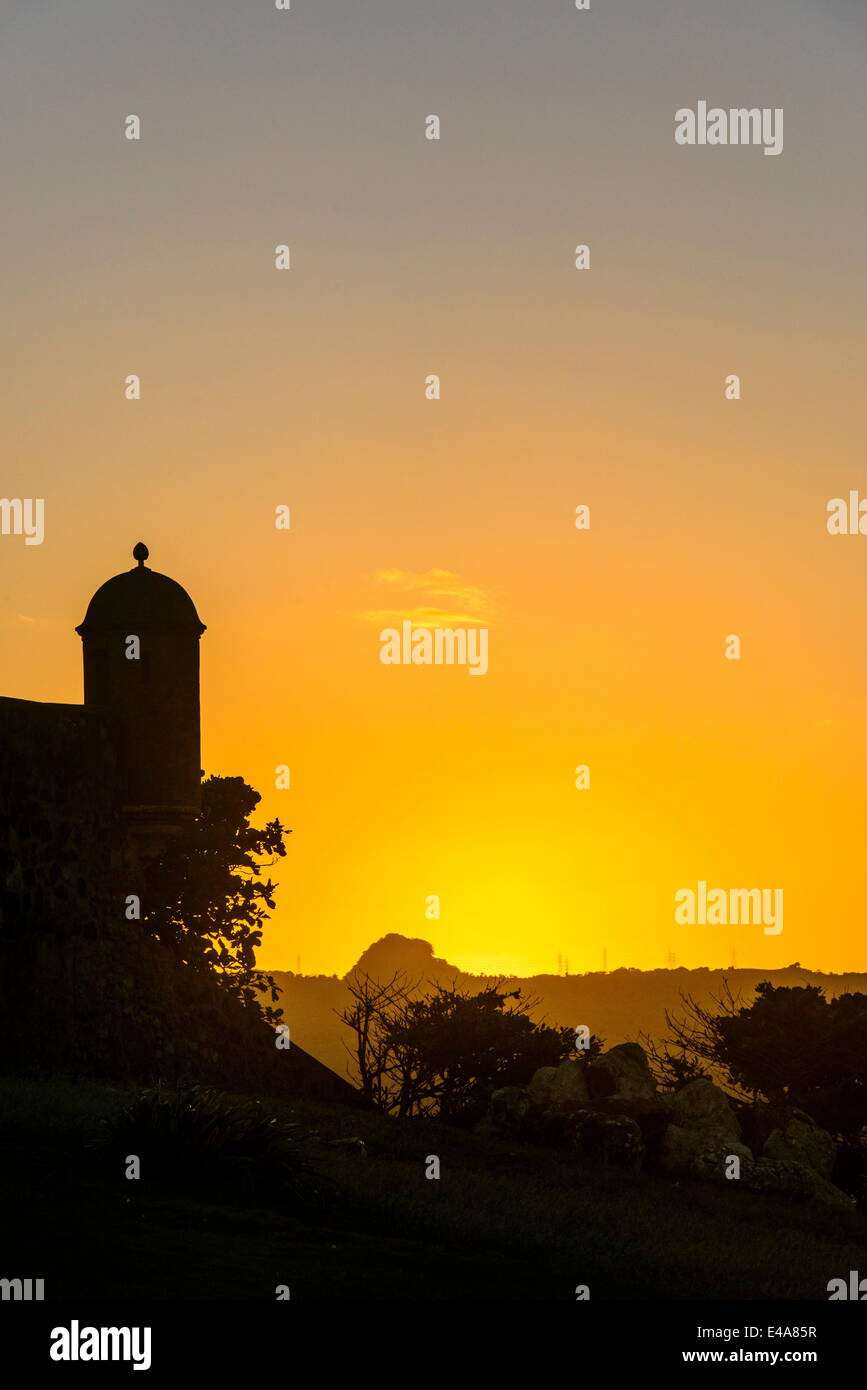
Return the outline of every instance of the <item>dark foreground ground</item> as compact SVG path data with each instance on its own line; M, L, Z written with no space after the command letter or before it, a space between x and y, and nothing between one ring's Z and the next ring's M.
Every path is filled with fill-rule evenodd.
M589 1284L591 1299L827 1299L827 1280L867 1266L867 1218L860 1214L805 1208L720 1187L598 1171L540 1149L483 1139L428 1122L402 1121L310 1103L273 1102L273 1108L299 1125L304 1154L328 1182L324 1205L256 1206L232 1199L218 1203L164 1184L105 1179L86 1147L104 1116L126 1103L132 1092L85 1083L37 1082L0 1079L0 1277L45 1277L47 1298L274 1299L277 1285L289 1285L292 1300L501 1299L574 1301L576 1285ZM441 1160L441 1179L425 1178L425 1158L435 1153Z

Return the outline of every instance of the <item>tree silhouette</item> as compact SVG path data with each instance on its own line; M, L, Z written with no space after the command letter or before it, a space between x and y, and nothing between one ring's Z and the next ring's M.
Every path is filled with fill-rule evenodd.
M475 994L436 983L426 994L418 995L419 986L399 971L384 983L361 973L347 983L353 1002L338 1015L356 1035L349 1050L355 1061L364 1097L383 1111L403 1116L431 1112L454 1120L473 1111L494 1088L527 1082L539 1067L554 1064L575 1053L574 1031L533 1022L529 1015L536 1001L522 1000L520 990L507 991L494 982Z
M757 1097L802 1108L824 1127L843 1138L856 1141L867 1124L867 994L843 994L829 1001L819 986L778 987L767 981L757 984L755 999L747 1006L734 996L727 982L721 997L705 1007L685 995L683 1016L665 1015L670 1034L661 1047L651 1045L650 1051L658 1077L669 1084L698 1075L712 1075L738 1098Z
M151 862L146 872L143 920L145 927L190 968L213 972L222 986L249 1006L257 1008L268 1022L277 1023L283 1011L261 1003L259 990L269 991L273 1005L280 995L272 976L255 969L255 953L261 943L262 926L273 909L276 884L261 875L286 853L283 837L288 833L276 819L257 830L249 819L262 797L240 777L212 776L203 781L201 813L185 832L172 841L159 859Z

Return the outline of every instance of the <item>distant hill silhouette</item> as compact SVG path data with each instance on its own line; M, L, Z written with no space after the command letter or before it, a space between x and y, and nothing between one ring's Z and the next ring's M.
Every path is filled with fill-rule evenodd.
M374 978L384 979L390 977L396 970L403 970L411 978L421 975L425 980L439 980L446 975L449 979L462 973L445 960L434 956L433 947L429 942L420 938L409 938L396 933L390 933L365 949L350 974L367 974Z
M766 979L777 985L819 985L830 999L841 993L867 992L867 973L826 974L794 964L775 970L745 967L735 969L685 968L642 971L630 968L568 976L546 974L529 977L508 977L509 987L522 989L524 996L539 999L532 1015L553 1025L574 1027L584 1023L610 1045L637 1039L642 1032L658 1038L665 1034L665 1011L679 1012L683 993L704 1003L719 995L725 981L749 1005L757 984ZM271 971L282 992L280 1002L291 1031L323 1062L345 1076L349 1058L344 1044L351 1038L348 1030L333 1012L344 1008L348 998L346 982L356 971L384 981L401 969L411 981L482 987L494 977L471 975L435 955L432 943L392 932L369 946L345 976L302 976L291 972Z

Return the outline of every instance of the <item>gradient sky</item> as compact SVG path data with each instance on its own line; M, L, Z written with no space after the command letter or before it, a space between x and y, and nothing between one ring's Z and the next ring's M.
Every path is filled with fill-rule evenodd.
M575 971L608 967L677 964L803 965L864 970L867 658L867 537L830 538L825 503L867 483L863 454L866 25L862 0L596 0L581 14L566 0L293 0L289 14L259 3L16 0L0 20L3 219L2 496L45 497L46 543L0 537L0 693L39 700L81 700L80 622L90 594L146 540L154 566L187 586L208 629L202 641L203 766L245 776L293 832L262 960L266 966L341 973L385 931L423 936L463 969L524 974L553 970L562 951ZM466 614L490 627L490 673L380 664L378 613L412 614L425 607ZM785 150L677 147L673 112L703 99L712 105L784 107ZM674 892L701 879L720 887L783 887L785 930L674 926ZM274 245L292 246L292 271L274 270ZM723 659L726 634L742 636L743 660ZM142 401L123 399L126 374L142 376ZM573 269L576 243L590 243L591 271ZM277 504L292 506L292 532L274 530ZM739 373L744 399L724 401L723 381ZM574 531L576 504L591 506L591 532ZM591 791L574 790L576 764L591 765ZM142 119L140 143L122 138L128 113ZM427 374L441 374L442 400L424 399ZM427 114L441 116L442 140L423 139ZM291 766L292 790L274 789L274 767ZM426 895L441 895L441 920L425 920Z

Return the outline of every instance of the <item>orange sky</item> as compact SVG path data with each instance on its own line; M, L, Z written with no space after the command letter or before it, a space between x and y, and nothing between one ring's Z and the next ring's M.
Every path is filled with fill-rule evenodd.
M391 32L400 9L376 0L367 36L347 5L293 18L292 38L216 5L212 22L225 37L210 68L198 62L194 27L160 3L147 17L128 5L69 34L22 19L17 66L2 59L3 90L23 136L4 156L13 188L3 379L3 495L45 497L46 543L0 536L0 662L3 695L72 702L81 698L79 623L91 592L146 540L153 565L187 586L208 629L202 640L203 766L246 777L293 833L262 961L272 967L343 973L370 941L391 930L425 937L463 969L523 973L553 970L562 951L575 971L627 965L737 963L865 969L865 538L827 535L826 501L866 485L858 401L864 390L862 138L852 126L860 78L847 4L830 5L819 50L809 6L769 4L760 21L746 5L714 46L715 6L700 40L679 3L587 18L561 12L538 18L531 46L521 6L500 3L493 34L485 5L439 6L441 26ZM439 608L483 619L490 632L489 672L380 664L378 615ZM785 153L677 148L672 113L695 99L786 107ZM713 886L784 888L786 928L674 926L674 893L702 878ZM131 148L119 133L128 110L142 114L143 140ZM443 141L431 147L420 135L429 110L443 115ZM292 244L292 271L273 270L274 244ZM575 242L591 243L591 271L572 269ZM743 400L723 400L726 373L742 375ZM142 401L123 400L123 377L141 374ZM724 660L726 634L742 636L742 661ZM273 529L277 504L292 506L292 531ZM442 375L442 400L424 400L425 376ZM576 504L591 506L591 531L573 529ZM576 764L591 765L591 790L574 789ZM274 768L289 763L292 790L275 790ZM427 895L441 896L441 920L425 920Z

